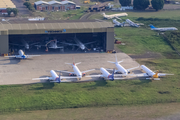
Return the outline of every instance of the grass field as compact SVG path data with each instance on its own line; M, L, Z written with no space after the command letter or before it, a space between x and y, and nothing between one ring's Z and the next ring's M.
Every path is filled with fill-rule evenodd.
M32 111L17 113L9 113L2 115L0 115L0 119L5 120L54 120L60 120L58 119L65 120L93 120L120 120L177 120L180 116L179 112L180 107L180 103L170 103L166 104L161 104L133 106L117 106L99 107L85 108L81 108L71 109L73 108L65 109L50 110L38 111Z

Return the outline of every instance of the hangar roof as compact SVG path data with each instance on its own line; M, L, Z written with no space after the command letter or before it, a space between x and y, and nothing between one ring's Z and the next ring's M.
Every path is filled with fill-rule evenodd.
M10 0L0 0L0 8L8 8L8 7L12 8L16 8L16 7L12 1Z
M62 3L54 0L53 0L48 2L50 5L55 4L60 4Z
M82 21L74 22L58 21L60 22L56 21L50 22L49 21L35 22L29 23L31 22L20 23L16 22L18 23L12 22L12 24L9 20L9 22L0 22L0 30L35 30L42 29L40 30L45 29L43 30L49 29L47 30L52 29L90 29L103 28L114 27L114 25L110 22L95 22L91 21L83 22Z

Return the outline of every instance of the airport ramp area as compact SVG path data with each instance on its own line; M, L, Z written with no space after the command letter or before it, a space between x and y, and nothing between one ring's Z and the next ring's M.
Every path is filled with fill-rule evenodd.
M108 61L115 61L115 54L105 53L77 53L73 54L44 54L40 56L34 57L29 59L21 60L13 58L0 57L0 85L21 84L27 84L43 82L48 82L44 80L35 81L31 79L33 78L37 78L41 77L50 76L50 70L63 70L72 71L73 73L72 66L65 64L65 62L70 63L74 62L73 61L73 57L74 57L74 61L75 63L79 62L83 62L81 64L77 65L80 70L83 71L91 69L97 69L97 70L87 73L87 75L100 74L100 72L99 68L102 67L111 69L115 68L115 65L107 62ZM120 64L127 69L130 68L138 66L139 64L126 54L124 53L116 53L119 61L124 60L122 61L125 61ZM78 82L85 81L91 81L100 80L97 78L92 78L84 77ZM139 67L139 69L137 70L133 70L134 73L141 72ZM68 74L61 74L64 76L68 76ZM76 78L74 82L77 82Z

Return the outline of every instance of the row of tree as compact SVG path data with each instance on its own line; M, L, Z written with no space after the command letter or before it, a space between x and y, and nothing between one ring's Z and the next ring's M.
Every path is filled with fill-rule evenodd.
M133 3L134 9L141 10L145 10L150 4L149 0L134 0ZM151 0L152 7L157 11L162 9L164 5L164 0ZM131 0L119 0L120 4L123 6L127 6L131 5Z
M13 13L15 17L18 13L19 12L17 8L7 8L6 11L7 9L8 16L10 16L12 12L13 12Z

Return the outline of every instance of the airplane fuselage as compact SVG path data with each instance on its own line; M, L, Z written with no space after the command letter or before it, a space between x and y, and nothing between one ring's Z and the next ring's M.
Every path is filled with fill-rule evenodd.
M141 65L141 69L145 71L148 76L152 77L152 76L156 74L144 65Z
M71 66L73 67L73 70L77 77L81 79L82 78L82 74L79 69L76 65Z
M160 31L170 31L179 30L177 28L173 27L168 27L164 28L151 28L151 30Z
M110 74L106 69L102 68L100 68L101 74L102 72L103 77L107 79Z
M26 41L22 39L21 41L23 44L25 48L25 49L29 49L29 45Z
M50 42L49 48L57 49L58 48L57 44L57 40L54 40Z
M115 19L114 18L113 22L115 25L116 26L122 26L122 24Z
M127 76L128 72L124 67L117 63L115 63L116 67L118 70L116 71L123 73L121 74L126 74Z
M16 58L26 59L27 58L27 54L26 56L22 50L19 50L18 53L20 55L15 55Z
M125 21L130 24L129 25L136 27L138 27L140 26L128 19Z
M50 73L52 77L51 81L52 80L56 80L58 77L59 79L59 77L55 71L53 70L51 70Z
M104 12L103 14L104 18L109 19L110 19L118 17L127 16L127 13L122 13L118 14L106 15Z
M79 48L81 48L83 50L86 48L84 44L82 42L81 43L79 39L76 38L74 39Z

